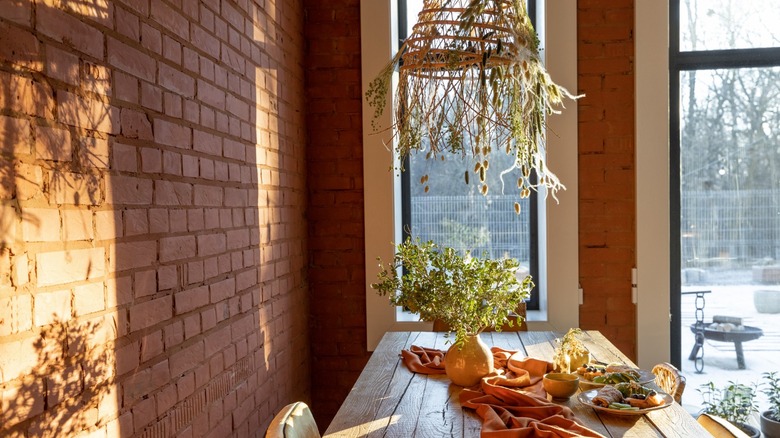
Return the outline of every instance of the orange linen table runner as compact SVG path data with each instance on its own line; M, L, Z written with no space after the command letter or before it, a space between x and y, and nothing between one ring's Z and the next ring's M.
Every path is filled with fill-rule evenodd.
M548 401L542 385L542 378L545 373L552 371L553 365L549 362L524 356L521 352L492 347L495 372L483 378L479 385L463 389L460 394L460 401L462 406L475 410L482 420L481 438L582 437L602 437L604 436L585 427L578 422L570 408ZM444 374L444 351L416 346L412 346L409 350L402 350L402 360L411 372L426 374Z

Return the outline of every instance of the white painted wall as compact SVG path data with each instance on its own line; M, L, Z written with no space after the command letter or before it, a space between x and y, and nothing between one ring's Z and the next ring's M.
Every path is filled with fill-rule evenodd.
M635 5L635 113L636 119L637 238L638 302L637 307L638 365L647 369L655 364L670 360L670 268L669 187L669 122L668 3L655 0L636 0Z

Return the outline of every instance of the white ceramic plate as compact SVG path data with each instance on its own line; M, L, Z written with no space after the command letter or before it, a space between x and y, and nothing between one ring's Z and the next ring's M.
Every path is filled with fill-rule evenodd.
M606 412L611 414L625 416L634 416L643 415L649 412L665 408L671 405L674 401L671 395L659 391L658 394L662 395L664 400L664 404L650 408L635 410L623 410L606 408L593 404L592 400L596 395L598 391L597 389L592 389L578 394L577 398L579 402L592 408L598 411Z
M597 383L587 380L581 375L577 374L580 378L580 388L583 390L598 388L608 385L607 383ZM644 384L649 383L655 380L655 375L648 371L640 369L635 370L641 375L637 382L644 385ZM608 383L610 385L614 385L614 383Z

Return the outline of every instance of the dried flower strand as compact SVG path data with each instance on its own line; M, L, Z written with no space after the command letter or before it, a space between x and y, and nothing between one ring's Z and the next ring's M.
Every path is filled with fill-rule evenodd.
M417 23L397 54L369 85L366 95L369 105L374 107L375 121L385 110L393 73L398 70L399 80L393 101L394 120L391 129L397 139L395 150L401 158L418 151L431 159L446 153L464 156L469 153L486 173L492 150L504 150L515 159L514 164L523 174L520 188L536 189L542 186L554 197L557 190L565 188L546 164L545 147L546 116L560 112L564 99L577 99L563 87L554 83L543 66L539 53L539 42L522 0L425 0ZM531 170L535 171L537 182L530 178ZM374 131L382 129L372 124Z

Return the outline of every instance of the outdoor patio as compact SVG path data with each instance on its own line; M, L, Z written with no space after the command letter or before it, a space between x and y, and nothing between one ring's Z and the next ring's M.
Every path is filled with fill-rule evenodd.
M720 387L730 381L746 384L759 384L763 372L780 370L780 314L759 313L754 306L753 293L754 289L776 289L780 290L780 286L772 286L753 284L747 278L742 285L712 285L700 284L683 289L710 290L710 294L705 294L704 322L709 323L714 315L736 316L743 318L743 324L761 328L764 334L761 338L743 343L745 369L738 369L734 343L705 340L702 373L696 373L694 361L687 359L694 344L694 335L689 328L695 321L695 295L684 295L681 302L682 314L682 370L687 379L687 384L682 403L690 413L698 412L702 404L702 396L697 390L701 385L711 381ZM766 409L765 396L759 392L758 397L760 410Z

